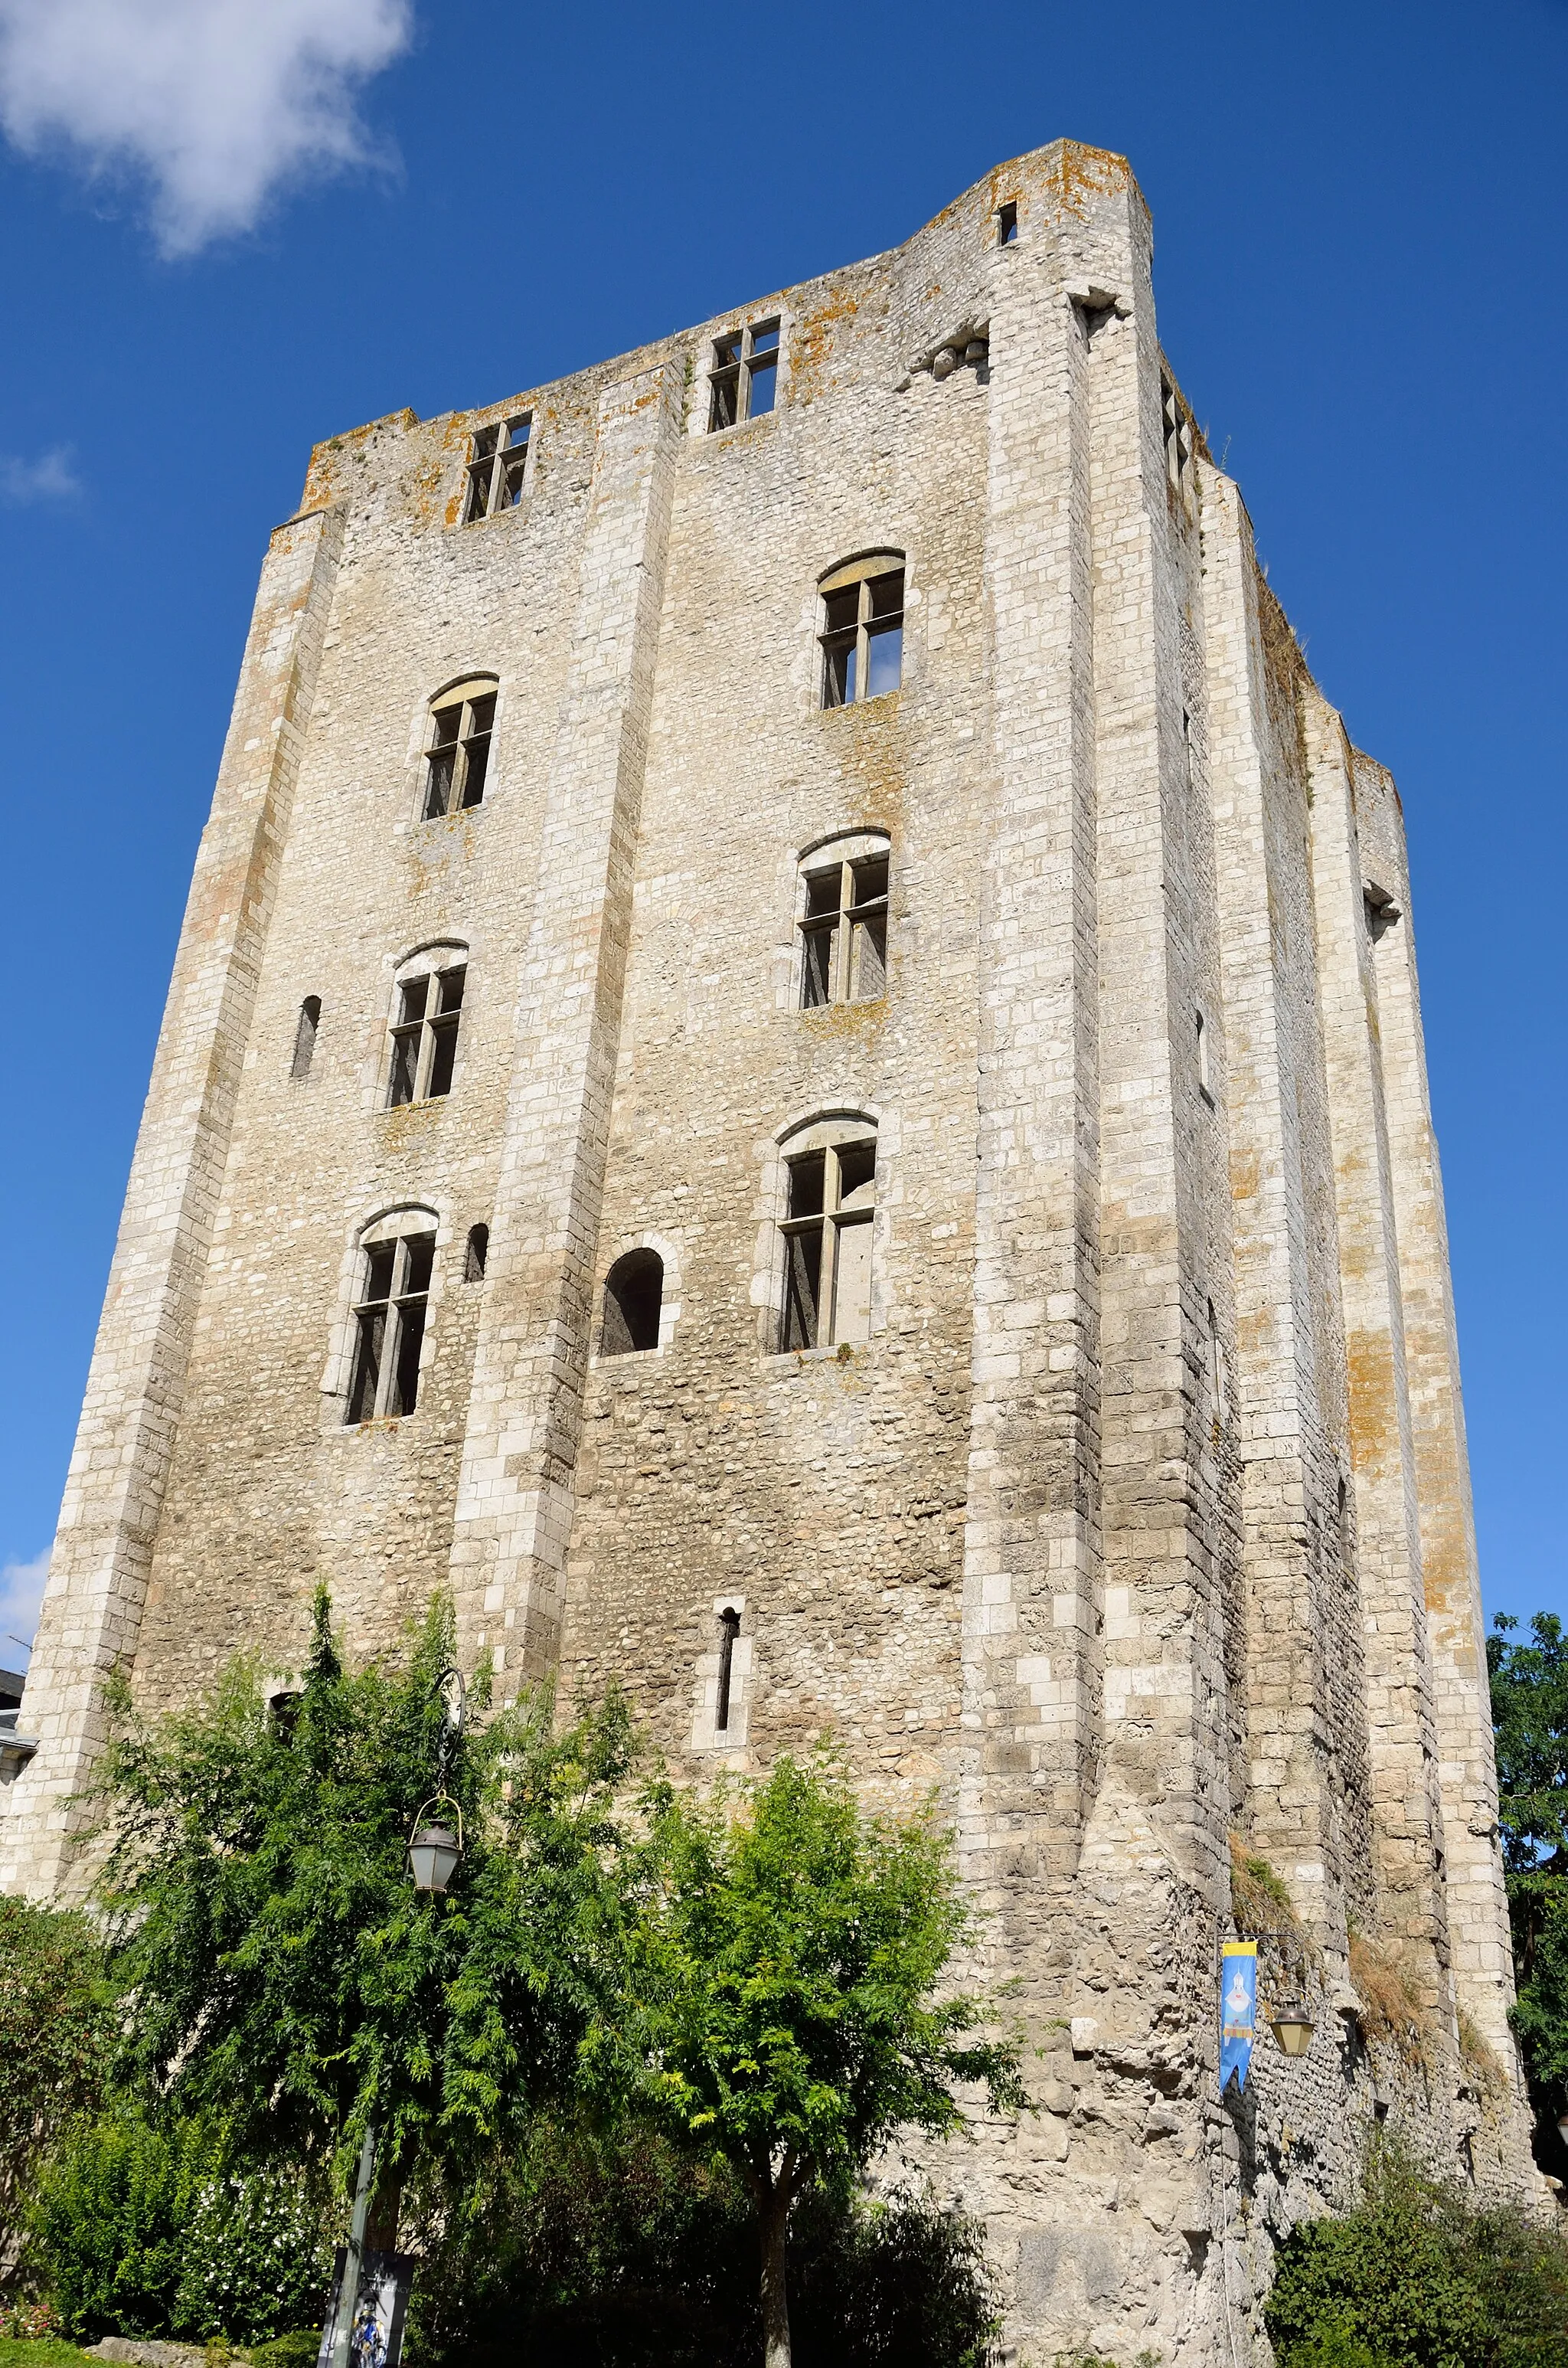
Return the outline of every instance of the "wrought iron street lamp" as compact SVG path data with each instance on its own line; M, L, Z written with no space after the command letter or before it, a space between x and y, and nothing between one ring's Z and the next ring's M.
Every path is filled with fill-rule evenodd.
M414 1889L425 1896L445 1896L462 1854L462 1817L460 1804L443 1789L421 1806L415 1817L407 1850ZM437 1769L437 1786L444 1787L452 1753L462 1734L466 1712L466 1687L459 1670L448 1668L436 1681L433 1691L442 1701L445 1715Z

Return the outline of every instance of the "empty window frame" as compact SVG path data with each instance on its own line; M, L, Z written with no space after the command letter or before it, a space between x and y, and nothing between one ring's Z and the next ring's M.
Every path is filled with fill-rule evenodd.
M904 565L901 553L877 553L835 571L821 583L822 610L818 634L822 652L821 702L824 708L837 708L898 689L901 682L904 595Z
M869 1337L872 1230L875 1200L876 1137L872 1132L846 1133L846 1138L786 1155L786 1212L780 1227L784 1242L784 1297L779 1340L780 1350L797 1350L866 1341Z
M996 210L997 245L1005 246L1017 242L1018 233L1017 201L1006 201Z
M472 457L468 465L464 523L472 523L518 507L521 500L527 469L532 415L524 414L478 430L474 436Z
M345 1416L347 1425L412 1414L417 1404L420 1354L425 1334L435 1245L434 1231L412 1229L368 1243L360 1251L361 1268L353 1315L355 1331L352 1367Z
M801 1008L877 999L886 993L887 934L890 856L886 843L857 841L843 853L829 846L803 859L804 901L799 925L801 939Z
M294 1081L302 1081L308 1077L312 1063L322 1008L321 997L310 995L302 1002L298 1018L295 1041L290 1075Z
M455 965L403 981L397 986L395 1014L392 1027L392 1053L386 1104L388 1110L449 1094L451 1087L466 976L466 967Z
M605 1284L599 1354L606 1357L645 1352L658 1348L664 1289L664 1263L657 1251L642 1247L624 1253L609 1269Z
M498 689L494 677L484 677L459 686L442 695L432 706L421 810L423 819L431 820L479 805L484 796Z
M1172 381L1162 371L1163 431L1166 475L1170 489L1190 510L1193 493L1193 432L1190 417L1185 411Z
M470 1229L466 1242L463 1276L464 1283L476 1283L483 1281L487 1260L489 1234L487 1226L480 1223Z
M776 403L780 324L776 317L714 341L710 375L709 433L716 432L773 411Z

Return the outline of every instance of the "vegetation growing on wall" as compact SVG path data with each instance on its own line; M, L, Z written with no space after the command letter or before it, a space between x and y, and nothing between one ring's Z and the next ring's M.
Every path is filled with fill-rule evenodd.
M1346 2214L1299 2224L1283 2246L1265 2317L1279 2368L1568 2368L1568 2248L1560 2231L1533 2223L1517 2208L1477 2212L1416 2169L1394 2146L1378 2140L1369 2155L1363 2203Z

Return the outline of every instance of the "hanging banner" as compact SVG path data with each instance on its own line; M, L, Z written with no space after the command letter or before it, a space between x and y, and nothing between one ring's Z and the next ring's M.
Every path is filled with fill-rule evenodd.
M1230 1941L1222 1943L1220 2073L1221 2096L1234 2075L1240 2089L1244 2090L1250 2066L1256 2021L1257 1951L1256 1942Z

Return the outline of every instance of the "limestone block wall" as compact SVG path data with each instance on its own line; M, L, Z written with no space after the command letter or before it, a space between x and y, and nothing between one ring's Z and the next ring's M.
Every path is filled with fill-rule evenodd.
M404 412L316 449L301 517L275 537L169 1007L23 1718L40 1749L6 1797L5 1880L44 1893L81 1880L67 1804L100 1739L95 1685L118 1662L150 1707L189 1700L242 1645L290 1672L324 1577L354 1652L388 1651L435 1587L451 1588L465 1655L492 1652L504 1686L623 1684L675 1773L701 1782L832 1734L876 1804L940 1797L985 1925L981 1972L1012 1981L1039 2070L1037 2112L919 2168L986 2222L1018 2345L1041 2359L1070 2344L1235 2365L1281 2228L1348 2189L1364 2128L1383 2111L1483 2184L1526 2180L1453 1317L1422 1052L1399 802L1319 692L1256 563L1240 491L1209 459L1156 333L1150 217L1124 160L1063 142L1000 167L893 253L782 291L560 383L424 424ZM808 1128L875 1136L866 1336L813 1350L779 1345L788 1161ZM1232 1926L1231 1837L1278 1870L1301 1921L1298 1966L1318 2028L1300 2065L1264 2053L1248 2099L1216 2095L1217 1945ZM409 1221L435 1235L415 1411L348 1423L353 1309L369 1230ZM802 1009L802 865L831 843L887 849L890 893L883 992ZM871 552L903 558L905 608L899 687L824 709L819 584ZM387 1108L396 989L420 964L467 969L451 1092ZM494 681L494 740L482 803L421 820L431 700L480 675ZM1402 1970L1425 2019L1420 2076L1366 2045L1350 1975L1353 1931ZM778 322L776 406L710 433L713 339ZM633 1248L664 1262L657 1347L607 1354L604 1278ZM527 412L530 451L516 507L463 523L474 435ZM303 1000L321 1002L308 1075L293 1059Z

